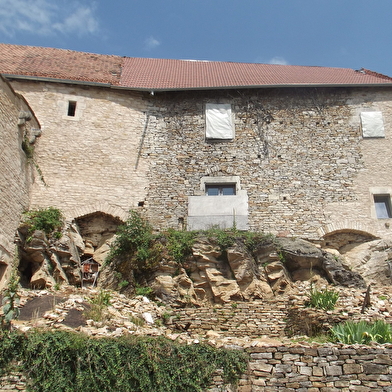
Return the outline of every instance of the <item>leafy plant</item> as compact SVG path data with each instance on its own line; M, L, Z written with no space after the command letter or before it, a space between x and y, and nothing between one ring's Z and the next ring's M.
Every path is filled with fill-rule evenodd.
M1 318L1 328L4 330L11 330L11 321L18 318L20 312L18 307L20 300L20 296L18 293L19 276L18 278L15 269L11 274L8 285L8 287L4 290L2 302L3 306L3 312L4 314Z
M25 370L29 382L29 390L33 392L74 392L78 391L91 392L99 391L104 392L202 392L210 385L213 373L218 369L223 369L223 378L226 383L235 383L247 367L247 355L240 350L219 349L206 345L182 345L164 338L131 337L109 338L93 338L85 335L62 331L36 331L27 335L17 334L0 334L0 346L4 355L10 353L10 357L20 362L20 367ZM3 369L9 363L8 358L0 358L0 365Z
M150 287L146 286L140 287L142 286L138 286L135 288L135 292L137 296L138 295L149 297L153 294L153 289Z
M126 280L121 280L123 281L119 282L118 287L119 290L121 290L129 285L129 282Z
M85 311L85 316L89 319L99 322L105 321L109 319L109 317L106 311L107 308L110 304L111 296L110 292L104 290L100 290L96 295L89 299L90 306L89 309Z
M348 321L337 325L331 328L331 333L333 340L346 344L353 344L357 343L362 344L368 344L371 342L376 342L381 344L386 343L392 343L392 330L391 325L382 320L378 320L373 323L369 323L365 321L355 322Z
M326 310L333 310L337 301L339 297L339 292L326 288L322 290L317 290L312 287L310 292L310 296L309 300L305 302L305 306Z
M152 226L135 211L131 210L129 217L124 225L119 226L116 234L116 238L106 259L107 263L127 261L129 264L129 268L133 270L136 274L143 275L152 271L158 264L161 254L161 245L156 241L152 231Z
M22 149L24 152L28 161L29 162L34 166L43 184L43 185L47 186L41 169L35 159L34 154L35 150L34 145L32 145L27 137L24 137L24 138L22 142Z
M241 237L240 237L246 247L251 253L255 251L258 246L269 243L275 243L276 239L274 235L269 233L263 233L257 232L247 231L241 233Z
M61 237L61 231L64 226L64 218L60 210L53 207L49 207L44 209L42 208L28 211L24 213L25 223L28 227L28 231L30 235L35 231L38 230L45 232L45 234L50 235L57 239Z
M219 228L213 227L205 232L210 241L215 241L221 249L223 251L228 250L226 249L234 245L236 238L238 234L238 231L233 229L229 230L224 230Z
M169 255L173 258L173 260L179 263L182 263L186 257L192 254L192 247L194 243L195 239L197 233L192 231L178 231L171 229L169 229L166 234L167 238L167 247Z

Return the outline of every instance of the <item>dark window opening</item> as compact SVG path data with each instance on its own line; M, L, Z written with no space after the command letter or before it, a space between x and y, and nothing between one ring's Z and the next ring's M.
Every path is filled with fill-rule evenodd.
M209 184L207 185L206 186L206 195L211 196L218 196L235 195L236 193L236 185L234 184Z
M374 195L374 200L376 212L376 215L378 219L383 219L392 218L391 209L390 195Z
M68 116L72 116L73 117L75 116L76 108L76 103L78 102L74 101L69 101L68 110Z

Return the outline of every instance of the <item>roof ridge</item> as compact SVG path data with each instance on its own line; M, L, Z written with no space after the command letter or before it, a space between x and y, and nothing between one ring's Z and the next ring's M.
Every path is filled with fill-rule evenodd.
M388 80L392 80L392 77L390 77L384 74L379 73L374 71L363 68L362 68L358 71L360 72L362 71L369 75L374 76L379 78Z

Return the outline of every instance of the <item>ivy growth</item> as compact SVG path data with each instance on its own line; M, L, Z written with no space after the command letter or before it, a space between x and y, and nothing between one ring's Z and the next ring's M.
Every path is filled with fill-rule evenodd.
M223 369L223 378L226 383L236 383L247 367L247 355L240 350L217 349L205 344L191 345L182 345L164 338L131 337L111 338L94 338L66 331L37 331L27 335L20 335L16 333L2 334L0 341L0 350L12 353L11 358L20 362L20 368L24 370L30 383L29 390L33 392L72 392L76 391L93 392L99 391L104 392L202 392L210 385L213 373L218 369ZM3 358L0 362L2 370L9 364L9 359Z
M25 137L22 142L22 149L24 152L28 161L29 162L34 166L37 171L38 174L40 179L45 186L47 186L41 169L35 159L34 154L35 149L34 147L29 141L27 137Z

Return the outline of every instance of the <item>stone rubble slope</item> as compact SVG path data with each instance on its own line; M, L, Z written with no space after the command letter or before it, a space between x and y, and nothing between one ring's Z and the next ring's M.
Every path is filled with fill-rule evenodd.
M186 330L180 319L176 320L176 311L181 313L182 309L174 309L159 302L152 301L142 296L137 296L130 298L116 292L110 292L110 304L107 308L107 320L99 322L87 319L84 324L74 328L65 325L64 321L72 309L81 313L85 312L92 298L97 295L99 289L64 287L57 291L43 290L20 290L21 298L21 308L34 298L55 296L63 298L63 302L53 303L53 308L45 312L42 317L31 318L27 320L13 320L13 327L25 332L37 328L49 328L72 330L94 336L107 336L116 337L125 335L144 336L161 336L187 344L206 342L217 347L228 346L251 347L288 342L294 339L308 339L304 336L282 336L278 339L263 335L257 338L246 336L230 336L229 332L222 332L219 328L199 331ZM334 311L320 312L328 318L345 320L359 318L371 321L381 318L392 323L392 295L388 287L371 288L371 304L361 316L361 309L365 292L354 288L332 287L340 293L340 298ZM303 304L308 297L310 282L299 282L287 297L291 307L305 309ZM220 304L207 307L211 312L222 307ZM250 322L255 315L249 314L249 319L243 322Z

